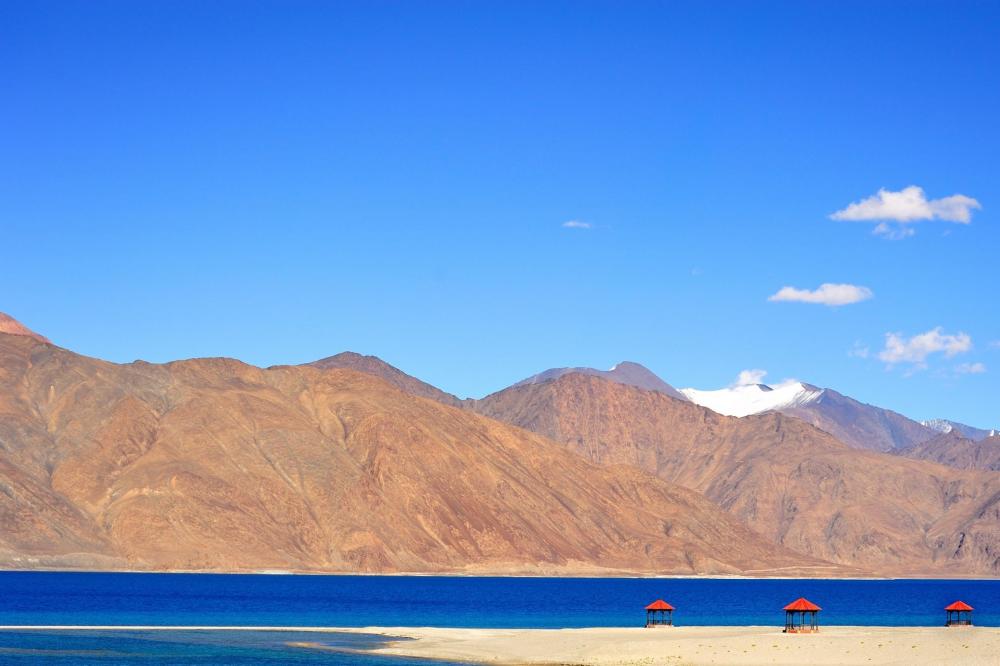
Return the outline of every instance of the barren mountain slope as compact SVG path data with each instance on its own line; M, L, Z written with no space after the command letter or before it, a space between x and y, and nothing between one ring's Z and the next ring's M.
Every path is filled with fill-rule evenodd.
M891 573L1000 574L1000 521L996 514L1000 488L1000 474L958 470L847 447L828 434L800 420L775 413L739 418L723 416L697 405L590 376L571 374L547 383L509 388L472 404L481 413L564 442L571 449L603 464L630 464L678 484L697 489L758 531L789 547L814 556Z
M681 400L688 400L685 396L648 369L635 362L624 361L605 371L584 367L575 367L553 368L532 376L513 385L518 386L546 383L567 374L583 374L599 377L622 384L628 385L647 390L657 391Z
M909 458L932 461L960 469L980 469L1000 472L1000 436L988 437L980 441L974 441L962 436L956 428L927 442L896 451L898 455Z
M31 330L12 317L0 311L0 333L27 336L44 343L51 343L48 339Z
M397 388L409 394L434 400L452 406L459 406L464 402L454 395L441 390L408 374L389 364L376 356L364 355L348 351L305 364L322 370L333 369L349 369L380 377Z
M880 451L890 451L918 444L934 437L935 432L920 423L893 411L864 403L829 389L824 389L817 400L807 405L790 407L780 410L785 414L797 417L833 435L841 441L854 447Z
M908 446L933 438L937 434L935 430L893 411L861 402L828 388L822 388L798 381L791 380L772 386L761 384L739 384L716 390L682 389L682 393L688 400L722 414L739 417L771 411L798 417L833 435L841 441L856 448L886 451Z
M348 370L283 367L263 370L228 359L205 359L158 365L143 363L117 365L83 357L23 336L0 335L0 514L5 528L0 535L3 566L57 565L220 570L277 569L340 571L547 571L564 573L609 570L688 573L717 573L769 569L803 571L816 562L773 545L694 492L667 483L631 467L598 467L545 438L473 414L403 393L378 378Z

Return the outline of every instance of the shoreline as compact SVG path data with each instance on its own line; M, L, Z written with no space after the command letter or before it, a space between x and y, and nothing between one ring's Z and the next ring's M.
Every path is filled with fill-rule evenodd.
M640 627L561 629L502 629L414 627L201 626L109 625L2 625L0 631L260 631L326 634L363 634L383 637L388 642L360 653L375 655L473 663L531 666L581 665L586 666L632 666L726 664L753 666L760 664L815 664L823 666L846 664L931 664L952 663L994 665L1000 662L1000 627L879 627L835 625L822 627L817 634L783 634L780 626L685 626L648 629ZM318 641L288 643L300 649L337 650Z
M503 664L513 666L630 666L731 664L737 666L816 664L822 666L889 664L923 665L953 663L996 666L1000 661L1000 627L893 627L823 626L817 634L784 634L779 626L684 626L664 628L512 629L461 629L378 627L343 629L347 633L377 634L390 641L367 652L380 655L485 664ZM303 647L322 649L321 645Z
M650 580L673 579L708 580L805 580L838 581L1000 581L1000 576L972 576L956 575L950 576L937 574L921 575L820 576L716 574L644 574L631 572L623 573L604 572L598 573L579 572L560 574L485 572L351 572L280 570L269 569L253 570L161 570L46 568L0 568L0 573L46 573L180 575L248 575L271 576L392 577L490 578L561 579L615 579Z

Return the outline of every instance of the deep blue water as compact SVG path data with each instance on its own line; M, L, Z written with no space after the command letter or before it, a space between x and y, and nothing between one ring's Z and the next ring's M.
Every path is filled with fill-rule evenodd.
M940 626L944 619L943 606L959 598L975 606L975 623L1000 627L1000 580L885 580L845 581L812 580L596 579L406 577L0 572L0 625L335 626L565 627L642 625L645 604L662 597L677 607L676 624L732 624L781 625L783 605L802 595L821 605L820 624L919 625ZM341 666L412 666L426 662L302 648L288 643L322 643L334 648L364 649L382 640L371 636L253 631L173 631L54 632L0 631L0 663L87 664L333 664Z
M822 607L821 620L824 624L942 625L945 605L959 598L974 606L976 624L1000 626L1000 580L859 580L503 578L84 573L0 572L0 624L319 626L583 627L588 626L635 626L644 622L644 605L660 597L676 606L675 623L694 625L748 624L765 625L782 622L781 606L803 595Z

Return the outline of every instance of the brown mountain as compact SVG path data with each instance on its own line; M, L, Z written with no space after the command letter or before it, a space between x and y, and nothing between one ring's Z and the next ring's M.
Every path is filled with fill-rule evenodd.
M935 437L938 431L893 411L861 402L831 389L825 389L802 383L796 383L802 393L786 403L778 403L771 410L799 418L827 432L852 447L880 451L889 451L914 445ZM680 400L691 401L710 408L717 406L706 400L707 397L733 391L732 387L718 391L677 390L642 365L624 361L607 372L590 368L558 368L545 371L514 385L542 384L567 374L587 374L648 390L655 390ZM762 383L736 388L747 397L752 397L755 392L765 395L774 392L773 388ZM721 413L733 413L720 408ZM989 431L983 431L985 437Z
M605 371L584 367L570 367L550 369L514 384L515 387L520 386L546 383L567 374L582 374L600 377L615 382L647 390L657 391L680 400L689 400L682 393L645 367L635 362L624 361L617 364L609 370Z
M312 362L306 365L324 370L331 369L347 369L354 370L381 378L397 388L409 394L434 400L443 404L454 406L459 406L464 402L457 397L405 373L375 356L363 355L349 351Z
M42 343L51 344L50 340L31 330L12 317L0 311L0 333L30 337Z
M572 373L546 383L513 387L472 403L475 411L560 441L587 458L606 465L627 464L655 474L668 481L700 491L760 533L801 553L888 573L1000 574L1000 474L961 470L848 447L830 435L798 419L774 412L741 418L723 416L692 403L591 376Z
M991 436L979 441L974 441L961 435L958 430L954 429L929 441L897 451L898 455L913 459L928 460L959 469L976 469L1000 471L1000 436Z
M304 367L256 368L231 359L202 359L158 365L142 362L120 365L83 357L25 336L0 334L0 553L4 567L69 566L99 568L240 570L574 572L618 571L692 573L844 571L791 552L759 536L699 494L628 466L598 466L545 438L475 414L404 393L382 379L351 370Z

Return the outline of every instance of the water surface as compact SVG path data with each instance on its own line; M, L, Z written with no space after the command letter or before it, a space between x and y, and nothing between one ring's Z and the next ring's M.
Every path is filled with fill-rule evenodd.
M975 623L1000 627L1000 580L847 580L544 578L173 574L0 572L0 625L20 625L349 626L538 627L637 626L644 621L643 605L662 597L677 607L676 623L692 625L773 625L782 622L781 606L803 595L823 607L822 624L940 626L944 620L943 606L959 598L975 606Z

